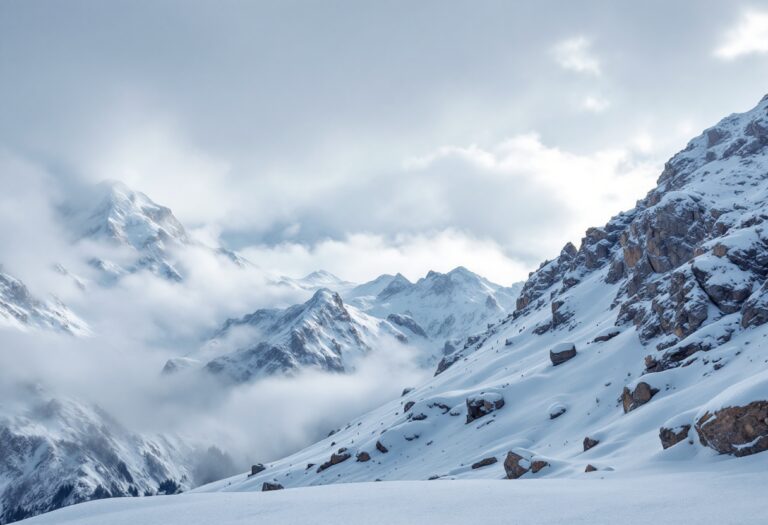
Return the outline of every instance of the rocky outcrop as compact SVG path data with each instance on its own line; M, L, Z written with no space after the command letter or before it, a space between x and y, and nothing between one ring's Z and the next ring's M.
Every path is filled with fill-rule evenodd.
M542 470L544 468L549 466L551 465L547 462L543 460L535 460L531 462L531 472L535 474Z
M365 462L370 461L371 457L369 453L365 451L360 451L356 456L356 461L359 462Z
M477 469L485 467L494 464L498 461L496 457L488 457L472 464L471 467L473 469Z
M652 387L647 382L640 382L632 391L628 387L624 387L621 398L624 412L627 413L649 402L652 398L659 390Z
M577 254L577 249L573 244L567 243L561 251L560 255L555 260L542 263L538 270L530 275L528 280L525 284L516 302L516 310L521 311L537 303L547 290L560 281L568 270L571 262Z
M252 465L251 470L250 476L253 476L259 473L264 471L266 468L263 464L259 463L258 464Z
M741 326L744 328L759 326L768 322L768 281L766 281L759 290L754 293L743 305L741 309Z
M660 427L659 436L663 449L667 449L686 439L692 425L686 424L673 428Z
M714 412L707 412L695 422L695 428L701 443L723 454L731 454L737 456L745 456L768 450L768 401L755 401L744 406L734 406L723 408Z
M415 404L415 402L413 401L409 401L405 403L403 411L405 413L409 411Z
M597 471L598 469L594 466L590 464L588 464L585 468L585 472L587 473Z
M550 350L550 359L554 367L562 364L575 357L577 353L574 343L560 343Z
M478 396L466 399L467 414L466 419L466 425L504 406L504 400L502 396L498 394L488 393L482 393Z
M517 479L519 478L529 471L530 462L522 456L510 451L507 455L504 462L504 467L507 479Z
M283 490L284 488L282 484L276 483L268 482L264 482L262 485L262 492L270 491Z
M382 453L388 453L389 451L387 447L381 443L378 439L375 446L378 451Z

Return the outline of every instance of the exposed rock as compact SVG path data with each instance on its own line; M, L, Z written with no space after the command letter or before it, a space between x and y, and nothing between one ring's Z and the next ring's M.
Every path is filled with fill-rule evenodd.
M516 453L509 451L504 462L504 468L508 479L517 479L529 471L529 467L528 469L529 461Z
M388 448L384 446L381 442L377 440L376 445L375 445L377 450L382 453L388 453Z
M471 467L473 469L477 469L488 466L494 464L498 461L496 457L487 457L477 462L472 464Z
M401 396L401 397L405 396L414 390L414 388L412 387L408 387L404 389L403 390Z
M250 476L256 475L257 474L265 470L266 470L266 468L263 464L259 463L258 464L252 465L251 470Z
M550 351L550 358L553 366L557 366L575 357L577 352L574 343L562 343L557 345L552 349Z
M427 417L425 414L421 413L417 414L414 414L410 419L414 421L421 421L427 419Z
M585 469L586 474L587 473L597 471L598 469L594 466L590 464L588 464Z
M341 448L343 449L339 449L339 452L332 454L329 460L318 467L317 474L350 458L351 454L347 453L345 449Z
M404 409L403 411L404 413L409 411L415 404L415 402L413 401L409 401L404 405Z
M264 482L262 486L262 492L279 490L283 490L284 489L283 485L282 485L278 483Z
M366 462L370 460L371 458L369 453L365 451L360 451L356 456L356 461L359 462Z
M622 404L625 414L648 402L659 390L652 387L647 382L639 382L633 391L626 387L624 387L622 394Z
M768 281L765 281L760 289L754 293L743 305L741 309L742 316L740 325L744 328L759 326L768 322Z
M567 243L562 250L558 258L553 261L545 261L534 274L533 273L525 284L516 303L516 310L521 311L533 304L538 299L552 286L562 278L568 270L570 262L574 259L578 251L572 243Z
M768 450L768 401L755 401L745 406L733 406L721 409L713 413L707 412L695 423L695 428L702 444L714 449L722 454L731 454L737 456L745 456Z
M503 407L504 405L504 400L502 396L498 394L480 394L479 396L466 399L467 411L466 424L467 424L488 414Z
M605 342L615 337L621 333L618 329L610 329L598 336L593 340L593 343Z
M549 466L551 465L547 462L543 460L534 460L531 464L531 469L532 473L537 473L544 468Z
M660 427L659 436L663 449L667 449L684 440L687 438L691 425L687 424L672 428Z
M589 437L585 437L583 441L583 450L586 451L594 447L600 443L600 441Z
M558 403L556 403L549 407L549 417L551 420L559 417L567 412L567 407Z

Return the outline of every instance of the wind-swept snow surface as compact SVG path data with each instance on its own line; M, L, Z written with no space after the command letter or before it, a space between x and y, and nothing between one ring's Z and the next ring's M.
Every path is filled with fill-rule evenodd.
M29 525L243 525L257 523L288 525L407 525L418 524L463 525L470 523L493 525L656 524L738 525L764 522L764 475L753 468L745 474L737 469L723 469L714 476L712 471L667 475L649 474L628 478L606 473L576 480L534 480L515 483L493 480L445 481L410 481L335 485L259 493L186 494L175 496L90 502L28 520ZM758 467L765 470L764 460Z

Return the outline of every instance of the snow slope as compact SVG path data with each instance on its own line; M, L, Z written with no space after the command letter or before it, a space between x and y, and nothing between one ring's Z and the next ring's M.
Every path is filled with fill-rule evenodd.
M763 495L764 475L754 470L744 473L737 469L719 469L716 477L706 478L698 472L661 476L648 474L631 478L612 475L574 480L533 480L514 483L492 480L426 482L422 481L346 484L261 493L182 494L178 496L100 501L74 506L23 522L32 525L164 525L178 523L189 525L243 525L257 522L291 525L315 524L319 525L360 524L373 525L424 524L461 525L469 523L498 524L606 524L670 524L691 523L724 525L762 522L764 515Z

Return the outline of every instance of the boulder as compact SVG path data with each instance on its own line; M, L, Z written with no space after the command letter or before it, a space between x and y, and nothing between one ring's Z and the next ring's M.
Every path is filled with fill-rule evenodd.
M503 407L504 405L504 399L500 394L482 393L480 395L466 399L467 410L466 423L467 424L488 414Z
M588 437L585 437L583 441L583 451L587 451L592 448L599 444L600 442L599 440Z
M369 453L365 451L360 451L356 456L356 461L359 462L365 462L370 461L371 457Z
M265 470L266 470L266 468L263 464L259 463L258 464L252 465L251 470L250 476L256 475L257 474Z
M604 331L599 335L594 338L593 343L605 342L619 335L621 331L615 328L611 328Z
M701 443L723 454L731 454L737 456L745 456L768 450L768 401L755 401L743 406L730 406L713 412L707 412L695 422L695 427Z
M414 388L412 387L406 387L408 388L404 388L402 392L401 397L405 396L414 390Z
M488 457L472 464L471 467L473 469L477 469L488 466L494 464L498 461L496 457Z
M534 460L531 464L531 469L532 473L537 473L544 468L549 466L551 465L547 462L542 460Z
M659 436L663 449L667 449L684 440L687 438L691 425L687 424L672 428L660 427Z
M350 458L351 454L347 453L345 449L341 448L343 449L339 449L339 452L332 454L329 460L318 467L317 474Z
M529 471L529 461L517 454L510 451L507 455L504 462L504 468L506 473L507 479L517 479Z
M585 469L586 474L587 473L597 471L598 469L594 466L590 464L588 464Z
M264 482L262 486L262 492L280 490L285 489L282 485L278 483Z
M550 350L550 358L553 366L557 366L571 359L576 356L576 349L574 343L560 343Z
M388 453L388 448L384 446L378 439L375 446L378 451L382 453Z
M551 420L559 417L567 412L567 407L559 403L555 403L549 407L549 417Z
M404 413L409 411L415 404L415 402L413 401L409 401L405 403L404 408Z
M416 421L421 421L427 419L427 417L425 414L421 413L417 414L414 414L411 418L411 420Z
M659 390L652 387L647 382L639 382L633 391L626 387L624 387L622 394L622 404L625 414L648 402Z

